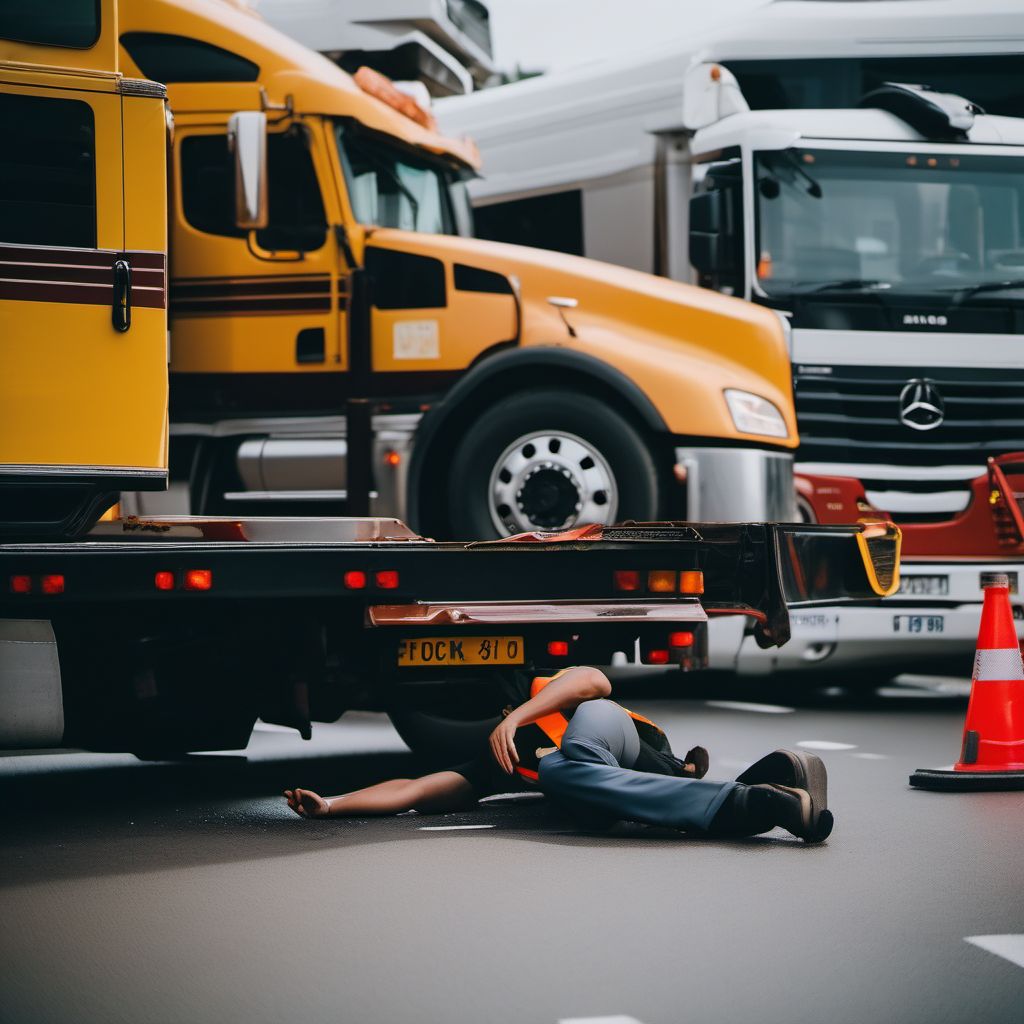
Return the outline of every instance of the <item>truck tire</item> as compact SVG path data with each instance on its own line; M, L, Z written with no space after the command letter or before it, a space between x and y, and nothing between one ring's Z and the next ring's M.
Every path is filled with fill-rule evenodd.
M455 451L448 482L449 525L454 539L488 539L536 530L556 530L596 522L608 524L629 519L644 521L657 519L662 506L662 491L649 444L625 418L594 397L567 390L547 389L513 395L493 406L475 422Z
M481 720L469 720L455 719L417 710L392 708L387 714L402 739L411 750L435 768L444 768L474 759L486 750L489 735L501 720L501 715Z

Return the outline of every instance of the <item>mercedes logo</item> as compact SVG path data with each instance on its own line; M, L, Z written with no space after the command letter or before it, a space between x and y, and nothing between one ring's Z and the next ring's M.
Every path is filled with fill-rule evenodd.
M937 387L930 381L923 379L911 379L903 388L899 397L899 419L902 424L915 430L926 431L938 427L944 420L944 401Z

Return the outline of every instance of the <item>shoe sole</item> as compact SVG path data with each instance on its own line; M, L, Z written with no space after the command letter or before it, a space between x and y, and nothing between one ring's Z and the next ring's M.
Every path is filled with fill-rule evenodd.
M816 799L813 791L776 784L772 784L778 789L791 793L800 799L802 826L797 836L808 843L819 843L828 838L834 828L834 816L823 804L823 799Z

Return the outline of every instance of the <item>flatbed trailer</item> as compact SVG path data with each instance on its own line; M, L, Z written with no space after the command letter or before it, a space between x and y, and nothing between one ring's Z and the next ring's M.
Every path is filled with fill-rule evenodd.
M834 602L875 602L898 585L899 533L888 523L844 525L680 523L626 524L476 543L437 543L390 519L170 518L102 522L83 540L0 544L0 747L78 746L151 755L244 747L257 717L294 727L308 739L313 721L332 721L361 698L389 710L409 744L426 752L454 743L452 730L422 730L422 712L438 711L438 695L458 688L459 737L474 736L529 677L579 663L609 664L620 650L631 660L692 670L705 667L708 617L741 614L761 645L784 644L789 635L788 608Z

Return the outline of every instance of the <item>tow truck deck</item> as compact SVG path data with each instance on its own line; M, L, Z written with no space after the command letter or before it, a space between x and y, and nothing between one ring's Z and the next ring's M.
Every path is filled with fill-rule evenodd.
M354 685L400 694L403 683L503 672L544 672L583 662L608 664L617 650L646 663L698 669L705 665L708 616L742 615L761 645L785 643L789 632L788 608L828 602L876 600L898 583L899 533L889 525L822 526L762 524L633 524L465 544L433 542L388 519L249 519L174 517L103 522L81 541L0 544L0 705L21 708L0 734L4 746L74 744L135 751L208 749L244 745L256 716L294 726L308 737L312 720L336 720Z

